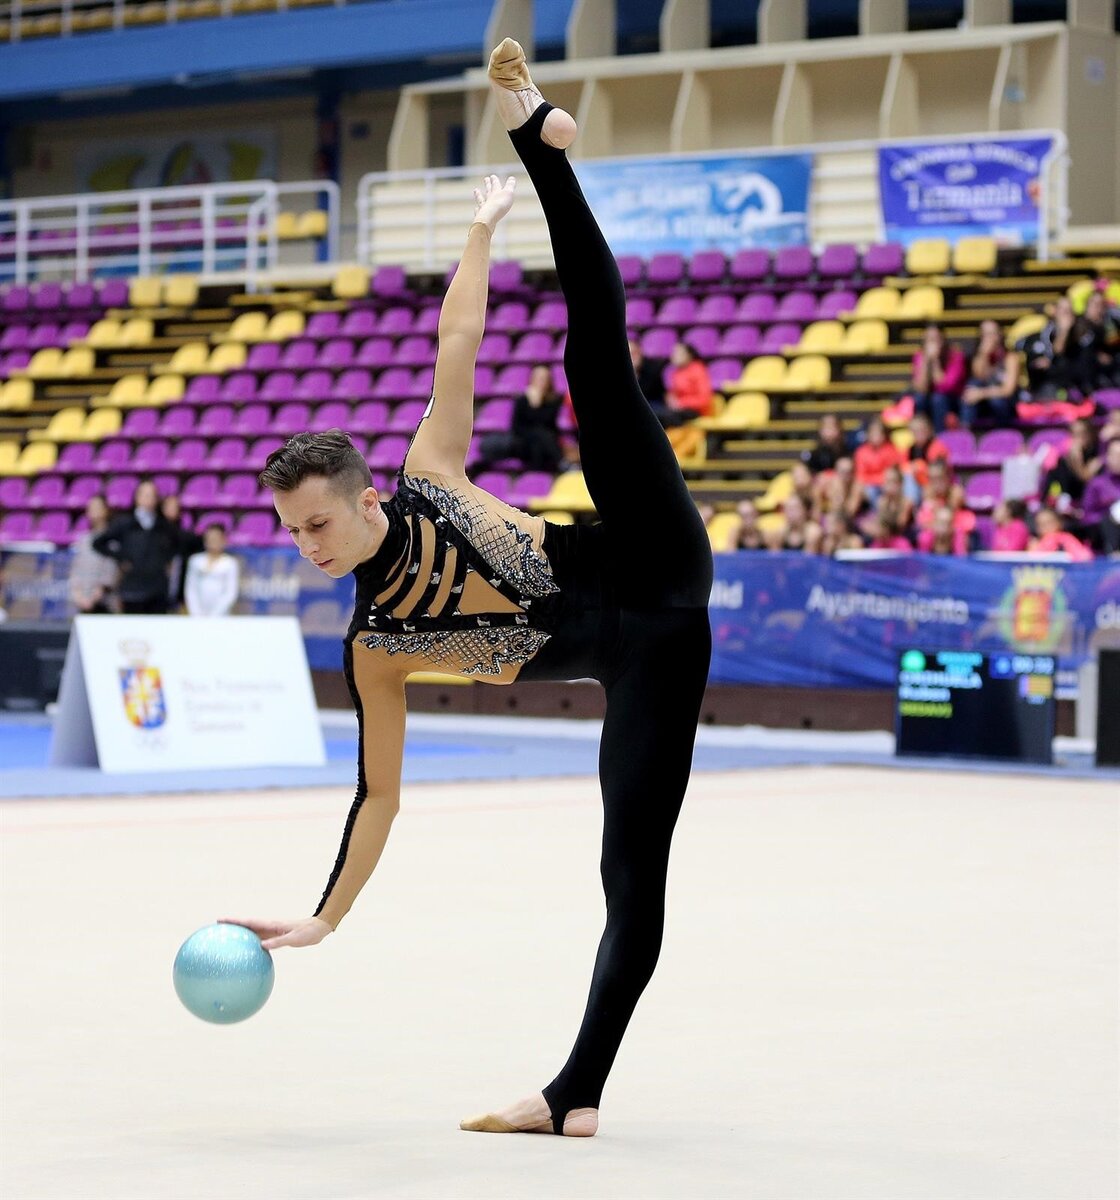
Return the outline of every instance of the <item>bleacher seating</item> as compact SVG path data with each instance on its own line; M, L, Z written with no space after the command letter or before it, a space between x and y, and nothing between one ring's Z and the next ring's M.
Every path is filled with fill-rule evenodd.
M257 296L240 294L230 285L201 287L190 277L7 288L0 296L0 538L45 537L64 544L82 530L79 514L90 494L106 489L111 505L125 504L142 473L179 492L195 524L215 517L230 528L236 545L284 544L268 495L256 488L255 475L271 451L300 429L347 428L367 455L378 486L389 487L432 388L441 281L409 280L399 268L343 268L329 286ZM923 322L937 315L954 338L971 337L980 318L994 315L1014 339L1038 328L1043 303L1092 274L1061 271L977 277L992 260L990 245L959 246L945 258L944 246L906 254L897 246L829 246L815 256L802 246L771 254L760 250L619 260L629 284L628 323L648 356L665 358L680 337L698 347L726 401L714 416L700 423L707 446L683 465L696 499L726 506L748 496L771 511L788 493L789 468L808 446L819 416L829 411L862 423L903 389ZM495 263L489 320L476 374L476 433L506 428L512 401L524 388L533 362L550 361L563 387L565 309L554 290L533 290L516 263ZM486 473L482 486L531 511L591 514L592 503L578 471L551 479L508 462ZM986 512L998 496L998 462L1025 442L1020 430L945 434L974 509ZM1062 430L1041 427L1031 433L1028 447L1065 444ZM1008 277L1017 280L1014 293L990 285Z

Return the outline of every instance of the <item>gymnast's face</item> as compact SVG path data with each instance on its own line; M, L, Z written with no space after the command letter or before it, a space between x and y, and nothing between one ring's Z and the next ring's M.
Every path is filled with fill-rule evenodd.
M308 476L294 490L274 493L274 503L282 523L288 530L301 555L331 578L340 578L371 557L383 541L389 523L381 508L377 490L371 486L352 494L344 494L326 476Z

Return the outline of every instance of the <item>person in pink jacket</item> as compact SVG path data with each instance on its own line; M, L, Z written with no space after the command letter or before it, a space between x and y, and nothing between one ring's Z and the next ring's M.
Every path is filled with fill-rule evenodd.
M690 417L706 417L712 415L713 391L707 367L692 347L683 342L678 342L673 348L670 359L671 368L666 399L670 408Z
M911 389L915 413L924 413L930 417L936 432L945 431L947 414L959 411L959 400L967 379L968 365L962 351L948 342L939 324L932 322L925 327L922 345L913 355Z
M1092 550L1073 535L1063 529L1061 518L1055 511L1043 508L1038 512L1035 519L1036 535L1029 544L1029 551L1044 553L1065 553L1074 562L1088 561L1093 558Z

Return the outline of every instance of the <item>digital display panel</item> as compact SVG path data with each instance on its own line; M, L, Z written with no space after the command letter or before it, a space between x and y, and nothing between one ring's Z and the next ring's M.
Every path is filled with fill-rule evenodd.
M1058 662L1051 656L1004 653L988 654L966 651L926 651L911 649L901 654L896 695L896 754L903 755L970 757L1050 764L1055 721L1055 676Z

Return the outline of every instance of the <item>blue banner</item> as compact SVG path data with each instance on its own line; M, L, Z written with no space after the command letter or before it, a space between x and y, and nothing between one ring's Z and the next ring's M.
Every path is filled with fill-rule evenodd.
M887 240L908 243L920 238L944 237L954 241L965 236L992 236L1002 244L1017 245L1038 241L1043 161L1053 148L1050 138L975 139L955 142L885 146L879 148L880 197Z
M881 688L894 686L900 654L907 649L1037 653L1056 655L1064 672L1076 670L1103 638L1113 642L1120 627L1120 564L1104 560L1090 563L1006 562L915 554L862 561L840 561L794 553L741 552L716 556L716 578L710 606L714 638L712 681L785 686Z
M1065 676L1082 664L1100 640L1114 644L1120 627L1120 564L1107 560L1076 564L950 558L917 554L857 561L840 561L795 553L743 552L718 555L710 608L714 638L712 680L718 682L815 687L893 687L900 654L907 649L1037 653L1055 655ZM237 551L241 567L239 613L299 616L312 668L328 670L342 667L342 641L353 613L353 576L333 581L286 548ZM12 620L66 620L72 613L67 596L67 552L4 554L2 602Z
M710 158L645 158L574 164L583 190L614 253L647 256L667 251L690 255L703 249L719 249L730 254L744 248L795 245L808 243L808 207L812 157L801 153Z

